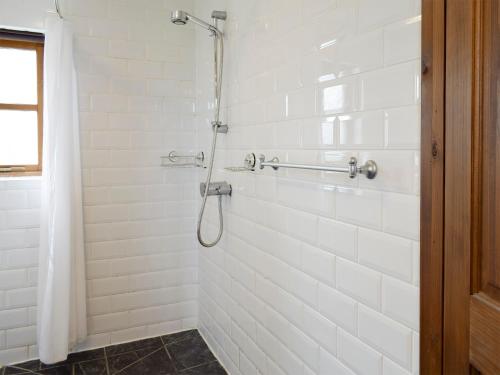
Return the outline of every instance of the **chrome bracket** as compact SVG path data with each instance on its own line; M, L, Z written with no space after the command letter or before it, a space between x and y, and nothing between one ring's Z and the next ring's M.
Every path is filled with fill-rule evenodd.
M247 154L244 160L244 168L247 170L251 170L251 171L255 170L256 161L256 157L254 153L250 153L248 154Z
M217 122L213 121L212 123L212 127L218 132L216 133L223 134L227 134L228 132L228 125L226 124L223 125L221 122Z
M365 162L365 164L360 167L358 167L358 173L365 175L367 179L373 179L377 176L378 168L376 162L372 160L369 160Z
M262 164L266 162L265 159L265 155L261 154L259 157L259 162L260 169L264 169L265 165ZM267 162L269 163L279 163L280 161L278 157L273 157L272 159ZM278 170L279 168L279 166L271 166L274 170Z
M227 18L227 13L226 11L222 11L214 10L213 12L212 10L211 17L214 19L223 20L224 22Z

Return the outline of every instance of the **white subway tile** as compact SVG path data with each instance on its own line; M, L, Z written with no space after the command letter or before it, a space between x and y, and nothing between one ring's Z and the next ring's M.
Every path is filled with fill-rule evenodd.
M384 56L385 64L388 65L402 62L414 59L418 59L420 55L421 16L416 16L387 26L384 30Z
M374 228L381 228L382 222L382 195L380 192L373 190L358 189L342 188L338 187L336 194L336 216L337 220Z
M420 166L419 161L414 152L410 151L368 151L360 153L359 162L362 164L369 160L374 160L377 164L377 175L375 180L363 179L359 181L360 187L396 192L412 194L417 193L419 188L420 174Z
M412 245L411 241L398 237L370 230L360 229L358 237L358 255L360 263L364 264L404 280L408 281L412 281Z
M332 374L345 375L354 375L354 372L347 367L338 359L334 356L328 352L321 348L320 351L320 370L319 375L328 375Z
M24 308L20 309L4 310L0 311L0 329L4 330L5 329L9 329L26 326L28 323L28 309Z
M145 55L145 46L141 43L136 42L121 40L109 40L109 56L118 58L131 59L142 59Z
M384 193L383 198L383 228L386 232L397 235L410 238L415 240L419 240L419 234L420 218L419 214L420 204L419 196L393 193Z
M382 375L382 355L368 346L362 341L339 329L338 336L338 358L352 369L358 374L375 375Z
M385 121L386 147L393 149L418 149L420 146L420 106L408 106L397 108L387 109L385 112Z
M320 284L319 291L319 312L336 324L351 332L355 332L357 325L357 316L356 318L357 305L355 301L336 290Z
M419 65L414 62L401 64L390 67L384 69L362 74L360 79L361 91L361 107L365 110L375 109L387 107L395 107L416 104L420 98L419 86L420 78Z
M10 329L6 331L6 347L9 348L21 347L22 346L34 344L36 343L36 326L29 326L25 327Z
M28 348L27 346L23 346L21 347L3 350L0 350L0 363L5 364L11 364L20 363L25 361L28 360Z
M359 337L375 347L383 353L407 369L411 369L412 345L412 332L411 330L376 312L367 308L360 306L358 310L359 317L358 324L358 331Z
M303 313L303 317L301 325L302 329L322 346L331 353L335 355L337 350L337 328L335 324L321 315L313 309L306 306L304 306ZM320 352L320 369L321 367L321 359L322 355Z
M322 250L303 243L301 251L301 258L302 270L312 277L320 280L329 285L334 286L335 284L335 257L329 253Z
M417 331L419 330L419 289L414 286L389 277L384 277L382 281L382 310L384 314L400 322Z
M357 229L355 226L346 224L332 220L321 218L320 217L318 227L318 242L320 246L344 258L355 260L356 259L357 239Z
M355 263L337 258L336 269L336 285L337 289L368 305L378 309L380 308L381 294L381 277L379 273L373 271L366 267L361 266Z
M386 357L384 357L383 360L383 374L386 375L408 375L411 373L406 370L397 364Z
M359 29L364 30L382 26L388 23L403 19L409 16L413 11L413 0L382 0L376 3L376 4L369 0L361 0L359 4Z
M0 209L4 210L13 209L19 209L26 208L27 204L27 192L20 190L11 190L1 191L0 189Z
M360 108L360 94L359 85L357 77L348 77L346 78L337 79L321 85L318 89L317 98L317 113L320 115L326 115L353 112Z
M384 145L384 112L380 111L373 112L366 112L349 114L345 114L338 116L339 128L339 148L348 149L381 149Z
M37 299L36 288L31 288L15 289L6 291L5 296L5 302L7 307L12 308L32 306L36 306Z
M10 290L24 287L28 285L27 273L25 269L20 269L16 270L0 270L0 289L5 290Z

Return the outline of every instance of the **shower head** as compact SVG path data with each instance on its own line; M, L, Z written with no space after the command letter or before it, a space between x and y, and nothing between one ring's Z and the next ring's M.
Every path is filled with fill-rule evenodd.
M177 25L184 25L187 23L188 19L188 14L185 12L181 10L176 10L171 12L171 22Z
M196 24L216 34L222 34L216 27L182 10L175 10L171 12L171 22L177 25L185 25L189 20ZM215 19L222 19L220 15L218 14L212 16ZM226 12L218 12L220 13L224 13L224 17Z

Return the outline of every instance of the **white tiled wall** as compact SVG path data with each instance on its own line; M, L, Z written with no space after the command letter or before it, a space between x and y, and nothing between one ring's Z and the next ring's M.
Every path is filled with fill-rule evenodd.
M194 92L194 33L192 29L179 30L169 23L169 12L180 4L189 11L193 6L191 0L142 1L138 0L61 0L64 16L73 24L76 32L76 60L80 94L80 109L88 290L88 321L90 337L84 347L100 346L195 327L198 313L198 289L197 252L194 232L195 202L195 174L193 170L172 170L159 167L160 157L172 150L189 151L194 149L195 129L193 120ZM0 185L0 365L37 357L35 320L36 311L39 181L2 181ZM42 30L49 10L53 10L53 1L27 0L1 0L0 5L0 26Z
M81 112L90 338L84 347L100 346L195 326L200 315L200 329L232 375L417 374L418 366L419 214L420 0L147 0L69 0L62 2L65 15L75 25ZM38 228L39 181L0 181L0 364L36 357L35 306ZM205 176L193 170L166 170L158 167L159 156L171 150L208 151L212 108L212 41L205 31L170 25L170 9L194 10L199 17L208 18L212 9L227 9L224 114L231 131L219 137L216 178L228 180L233 186L233 197L224 200L225 233L219 247L197 250L195 235L197 181ZM228 173L222 167L239 165L250 150L294 162L345 164L350 156L378 161L381 172L375 181L328 173L289 170ZM1 0L0 25L42 30L47 9L54 8L51 0ZM210 199L206 236L216 236L215 200Z
M230 129L227 136L222 135L217 156L217 180L226 179L233 185L233 197L224 201L225 235L218 247L200 250L200 329L231 374L251 375L412 374L418 374L419 260L420 0L262 0L240 1L197 1L196 14L208 18L212 9L227 9L224 113ZM360 178L353 180L338 174L291 170L233 173L222 170L224 166L240 166L246 153L253 151L292 162L345 165L351 155L362 161L375 159L381 171L375 180ZM197 32L197 119L200 145L207 147L212 93L210 85L212 42L203 30ZM210 200L212 213L205 235L214 237L216 232L215 200Z

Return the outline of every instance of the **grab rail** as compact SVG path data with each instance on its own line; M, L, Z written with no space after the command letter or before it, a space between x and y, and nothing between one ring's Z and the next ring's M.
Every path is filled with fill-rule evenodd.
M275 157L267 161L264 155L259 155L259 165L260 169L264 169L264 167L270 167L277 171L280 168L288 168L310 170L345 173L347 172L350 178L355 178L359 174L365 175L369 179L374 179L377 174L377 164L372 160L366 161L364 165L359 166L356 158L351 156L347 167L340 167L324 165L313 165L293 163L281 163L278 157Z

